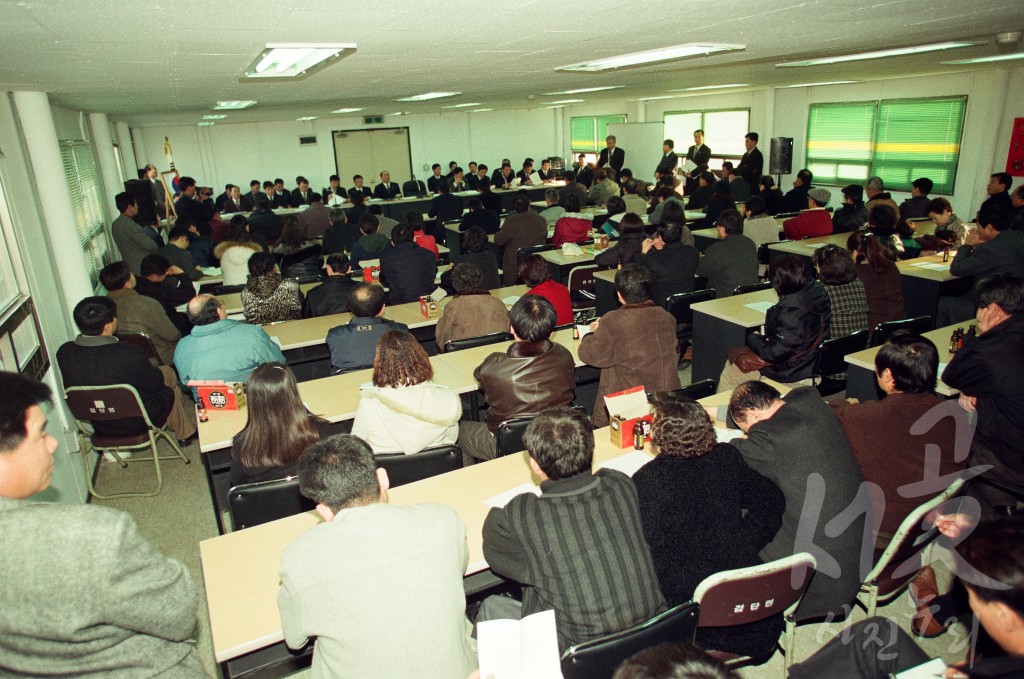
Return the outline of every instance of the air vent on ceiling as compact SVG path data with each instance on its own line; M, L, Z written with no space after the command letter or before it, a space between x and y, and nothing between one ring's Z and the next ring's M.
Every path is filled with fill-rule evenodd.
M299 141L300 145L317 145L317 136L300 136Z
M383 124L383 116L364 116L364 124L370 125L371 124Z

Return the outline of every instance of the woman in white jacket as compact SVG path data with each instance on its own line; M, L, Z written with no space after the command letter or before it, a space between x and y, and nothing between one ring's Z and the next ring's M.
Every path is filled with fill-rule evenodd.
M433 370L425 351L411 334L398 331L390 331L383 334L377 342L373 368L372 382L360 386L360 399L351 434L365 440L376 454L401 452L407 454L417 453L426 448L454 444L458 436L458 424L461 414L461 402L459 396L450 388L432 383Z

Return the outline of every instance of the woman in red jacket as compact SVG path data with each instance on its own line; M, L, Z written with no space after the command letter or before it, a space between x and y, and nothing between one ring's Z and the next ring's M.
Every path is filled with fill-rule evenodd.
M568 288L552 278L547 261L537 253L524 258L518 268L518 275L530 289L525 294L538 295L548 300L556 310L557 318L556 325L561 326L573 323L573 316L572 305Z

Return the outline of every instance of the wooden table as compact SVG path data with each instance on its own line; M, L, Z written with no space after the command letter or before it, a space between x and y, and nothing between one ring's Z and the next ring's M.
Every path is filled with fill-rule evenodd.
M199 545L215 656L222 663L283 641L277 598L281 554L287 545L321 521L315 512L309 512L202 541ZM466 576L487 571L482 549L482 526L489 509L483 500L521 484L538 481L531 473L525 451L393 489L389 492L389 502L398 505L438 502L452 506L466 524L469 559ZM606 427L595 431L595 466L633 451L616 449L610 442L610 430ZM701 403L712 406L727 403L729 396L727 392L702 399Z
M848 365L846 395L863 401L880 399L880 391L877 385L874 361L880 347L875 347L847 355L846 360ZM953 356L948 350L952 333L958 327L966 330L968 323L943 327L926 332L923 336L933 342L938 349L939 365L938 375L941 376L942 372ZM960 393L938 380L936 393L947 397L954 396Z
M593 244L580 246L584 253L579 256L568 256L563 254L561 248L537 253L548 262L552 278L564 285L568 284L569 275L572 269L579 266L594 265L594 254Z
M779 297L774 290L768 289L750 293L702 302L692 306L694 327L693 338L693 355L691 379L695 382L710 378L718 380L727 357L727 350L731 347L744 345L746 337L749 333L764 324L765 311L744 306L750 304L776 303Z
M930 316L934 325L937 318L939 297L943 295L957 295L968 292L973 284L973 277L960 278L949 273L949 262L943 262L942 254L899 261L897 267L901 274L901 288L904 299L905 313L907 318L922 316Z
M241 299L241 292L217 296L224 306L225 311L228 315L239 314L243 314L243 305ZM304 283L300 285L300 289L303 295L313 288L321 284L323 281L313 281L315 282Z

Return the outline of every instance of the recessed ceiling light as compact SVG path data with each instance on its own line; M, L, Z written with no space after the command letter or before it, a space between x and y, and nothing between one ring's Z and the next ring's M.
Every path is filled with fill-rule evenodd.
M971 46L981 44L976 42L947 42L927 45L922 45L867 52L799 61L779 63L775 67L802 67L833 64L861 60L867 60L947 50Z
M586 100L580 99L563 99L565 100L560 100L549 102L547 103L554 104L562 104L581 103Z
M543 96L569 95L617 89L625 88L624 84L617 86L611 86L591 87L574 89L562 91L544 93Z
M205 121L207 122L200 122L196 125L201 126L212 126L216 124L213 122Z
M235 110L244 109L252 106L258 102L250 100L239 101L218 101L213 110Z
M461 95L461 92L429 92L402 98L395 100L401 102L417 102L450 97Z
M737 51L745 49L745 45L733 44L701 43L690 43L661 49L625 54L556 68L555 71L586 72L596 72L613 69L630 67L707 55L722 52Z
M339 114L343 114L352 113L365 110L361 108L342 108L332 111L332 113Z
M955 65L966 64L989 63L1024 59L1024 52L1007 54L976 58L941 62L943 64L948 64Z
M746 87L750 85L745 83L741 84L737 83L735 84L709 85L705 86L691 87L668 90L672 92L699 91L721 89Z
M305 116L295 119L298 121L310 121L315 120L318 118L315 116Z
M203 120L218 120L226 118L227 116L223 114L209 114L202 117Z
M790 88L807 87L830 85L852 84L859 81L850 81L844 80L842 81L832 81L809 83L804 83L779 86L780 89Z
M495 110L492 108L481 108L479 109L475 109L468 111L472 113L487 112Z
M464 103L452 105L442 106L443 109L450 109L467 108L476 106L480 106L482 104L479 102L474 102L472 103Z
M275 43L267 45L248 67L244 74L246 78L263 79L288 78L300 78L308 76L329 64L354 53L357 46L353 43L306 44L303 43Z

